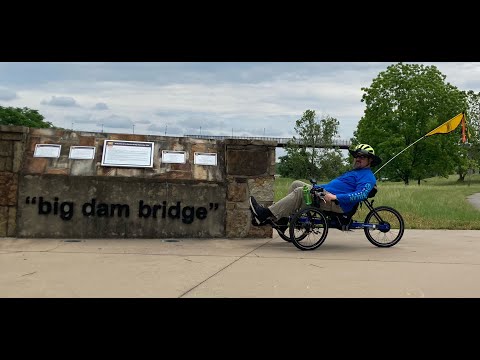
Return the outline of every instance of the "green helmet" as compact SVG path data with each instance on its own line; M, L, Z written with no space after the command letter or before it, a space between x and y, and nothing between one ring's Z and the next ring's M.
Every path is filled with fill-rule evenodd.
M382 161L379 157L375 155L375 152L373 148L368 144L357 144L353 149L349 149L349 153L354 157L359 153L367 155L374 160L372 161L371 166L376 166L380 164Z

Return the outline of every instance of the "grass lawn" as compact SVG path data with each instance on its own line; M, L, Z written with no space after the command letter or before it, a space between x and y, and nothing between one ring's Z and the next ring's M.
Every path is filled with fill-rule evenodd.
M469 195L480 192L480 174L467 175L465 182L457 182L458 175L451 175L448 179L438 177L423 180L419 186L415 180L408 185L397 182L382 181L377 183L378 191L374 199L374 206L390 206L399 211L404 219L406 228L415 229L453 229L480 230L480 209L475 208L467 199ZM278 177L275 181L275 191L274 198L276 202L287 194L288 187L293 179ZM361 220L365 218L368 209L362 206L355 215L354 219Z

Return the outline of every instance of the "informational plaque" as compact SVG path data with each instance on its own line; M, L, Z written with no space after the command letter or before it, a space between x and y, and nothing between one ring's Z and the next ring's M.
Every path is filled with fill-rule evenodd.
M102 166L134 167L153 167L154 142L148 142L126 141L118 140L105 140L102 157Z
M185 151L174 151L162 150L162 162L165 163L185 163L186 161Z
M39 157L58 158L60 155L61 145L55 144L36 144L34 153L34 157Z
M94 159L95 153L95 147L91 146L71 146L70 149L69 158L72 159Z
M194 164L201 165L205 165L216 166L217 164L217 154L215 153L209 153L195 152L194 155Z

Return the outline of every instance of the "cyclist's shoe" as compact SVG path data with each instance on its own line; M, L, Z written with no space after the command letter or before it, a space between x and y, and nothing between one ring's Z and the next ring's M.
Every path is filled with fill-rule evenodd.
M257 222L259 221L255 216L253 212L253 211L250 212L252 213L251 224L254 226L261 226L270 225L273 227L275 226L272 220L270 219L268 219L263 222Z
M250 209L252 213L252 224L257 225L257 226L264 225L268 223L269 218L273 217L273 215L269 209L259 205L253 196L250 196L249 201L250 205Z
M252 215L251 220L251 224L254 226L262 226L266 225L268 221L262 223L258 223L258 221L255 216L253 212L254 211L251 211Z

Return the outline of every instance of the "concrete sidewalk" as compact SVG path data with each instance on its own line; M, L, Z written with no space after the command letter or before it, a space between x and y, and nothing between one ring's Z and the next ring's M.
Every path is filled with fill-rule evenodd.
M480 297L480 231L456 230L407 230L402 240L392 248L378 248L370 244L361 230L350 232L331 230L325 243L314 251L301 251L276 235L271 239L87 239L74 242L70 239L28 239L0 238L0 298L92 298L142 298L146 297L167 298L302 298L390 298L445 297L449 298Z

